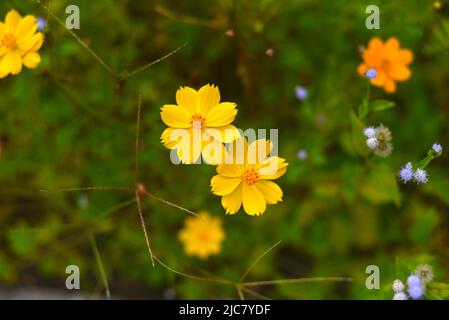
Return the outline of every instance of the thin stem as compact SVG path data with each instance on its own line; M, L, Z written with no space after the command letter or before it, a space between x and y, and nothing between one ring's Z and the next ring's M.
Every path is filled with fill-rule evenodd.
M182 15L177 14L172 11L161 5L157 5L154 7L154 11L159 14L166 18L175 20L176 21L182 23L194 25L204 26L212 28L218 28L223 26L225 22L225 19L218 18L214 20L210 20L200 19L192 16Z
M371 85L369 80L367 78L366 84L367 82L366 96L367 97L365 97L368 109L369 109L370 97Z
M245 300L245 297L242 291L242 289L241 285L237 284L236 283L235 287L239 296L240 300Z
M144 234L146 243L150 257L151 262L153 267L155 266L153 253L152 252L150 245L149 238L142 210L141 205L140 196L139 198L139 193L136 189L135 194L136 200L139 216L142 227Z
M110 290L108 281L104 267L101 256L98 249L95 239L92 233L89 233L89 238L96 260L99 270L102 281L104 286L107 299L110 300L111 298Z
M139 139L140 131L141 111L142 95L142 91L140 91L139 94L138 107L137 111L136 126L135 148L135 157L134 176L134 180L135 184L137 184L139 169L138 152L139 154Z
M219 279L209 278L192 275L182 272L176 270L170 267L164 263L156 256L154 256L155 261L159 263L161 266L170 271L178 275L192 280L196 280L200 281L217 283L226 285L230 285L234 286L235 284L231 281L223 279Z
M186 212L192 215L197 216L199 215L190 210L180 206L174 203L164 199L158 197L152 194L145 190L140 191L145 195L158 201Z
M130 188L125 186L92 186L94 187L89 187L71 188L67 188L47 189L42 189L38 191L43 192L50 192L48 193L55 192L64 192L85 191L95 191L116 190L130 190Z
M111 208L98 214L98 217L102 218L100 217L106 216L119 210L120 209L124 208L137 201L135 200L137 199L133 198L118 204Z
M256 266L259 261L269 253L282 242L280 241L279 241L273 245L268 249L253 262L244 273L241 277L239 282L243 282L246 277L252 269Z
M103 59L99 57L99 55L92 50L76 33L71 30L67 28L63 21L47 6L39 1L41 0L36 0L38 4L40 4L60 25L70 33L87 52L106 70L110 75L115 76L115 72L105 63Z
M255 291L248 288L242 287L241 286L242 291L246 292L250 294L259 299L266 300L272 300L272 299L266 296Z
M306 283L319 282L351 282L352 280L351 278L339 277L318 277L314 278L303 278L291 279L271 280L263 281L245 282L241 283L242 286L247 287L251 287L271 285L288 284Z
M133 71L126 73L122 76L122 79L127 79L139 73L164 60L168 58L180 50L188 44L186 43L185 43L174 50L163 56L143 66L138 68Z

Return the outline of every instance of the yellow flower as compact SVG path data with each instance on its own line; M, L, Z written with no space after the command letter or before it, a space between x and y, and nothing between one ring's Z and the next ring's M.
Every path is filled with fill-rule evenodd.
M240 137L239 131L235 126L231 125L237 113L236 104L229 102L220 102L220 93L218 88L213 85L205 85L197 91L188 87L181 87L176 94L176 99L177 105L170 104L164 105L161 109L161 117L164 123L169 127L161 134L161 139L164 146L170 149L176 149L178 156L182 162L188 164L195 163L201 155L207 162L216 164L221 160L224 155L224 148L222 143L229 143ZM222 154L217 154L219 150ZM216 153L212 150L218 150Z
M218 175L214 176L211 181L212 192L217 195L222 197L222 205L226 210L226 214L233 214L239 211L242 204L245 212L250 215L259 215L265 212L266 208L266 204L275 204L282 201L283 193L280 187L272 181L280 177L285 174L288 165L285 160L276 156L268 156L271 152L272 146L271 142L264 140L256 140L248 146L246 139L242 138L237 141L232 145L233 151L233 160L217 166L217 171Z
M17 11L11 9L6 16L4 23L0 21L0 78L3 78L10 74L15 75L21 72L23 64L29 68L35 68L41 62L41 57L37 52L42 46L44 39L44 35L40 32L36 32L38 27L34 16L28 15L22 18Z
M368 48L364 50L362 55L364 62L358 66L358 73L364 77L366 72L369 69L376 69L376 77L370 80L371 84L375 86L382 87L386 92L391 93L396 90L396 81L405 81L410 78L411 72L407 66L413 61L413 52L407 49L401 49L398 39L394 37L389 38L385 43L378 37L374 37L369 41Z
M187 255L196 256L202 259L206 258L210 255L215 255L221 252L221 244L225 236L225 234L221 226L221 219L210 217L206 211L200 211L196 217L190 217L186 219L184 228L179 233L179 239L184 245L184 250Z

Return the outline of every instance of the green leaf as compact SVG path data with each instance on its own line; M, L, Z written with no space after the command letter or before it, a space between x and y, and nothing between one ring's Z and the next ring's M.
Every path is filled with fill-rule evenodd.
M375 100L370 103L370 111L381 111L392 108L395 106L395 103L391 101L385 100Z
M360 119L364 119L367 115L369 110L369 105L367 100L365 98L362 103L358 108L358 116Z

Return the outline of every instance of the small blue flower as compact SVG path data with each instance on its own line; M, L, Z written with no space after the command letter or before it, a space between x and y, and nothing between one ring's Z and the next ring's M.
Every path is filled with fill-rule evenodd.
M301 101L303 101L307 98L308 94L308 90L304 87L300 86L296 86L295 89L295 94L297 99Z
M300 160L305 160L307 158L308 154L307 150L303 149L302 149L298 151L297 154L297 158Z
M416 183L420 184L424 184L428 182L428 176L427 172L423 169L417 169L414 174L413 177Z
M414 274L411 274L407 279L407 283L409 287L421 286L421 280L419 276Z
M411 166L411 163L408 163L405 167L401 168L401 169L399 173L400 178L404 184L412 180L413 178L414 172Z
M420 299L424 296L424 291L422 287L423 286L417 285L415 286L413 286L409 287L408 292L411 298L415 300Z
M443 150L442 146L440 145L442 144L438 144L436 143L434 144L433 144L432 148L434 152L438 154L442 152Z
M371 68L367 70L365 74L366 78L371 79L372 79L376 78L377 74L377 73L376 69L372 68Z
M40 17L36 20L36 23L38 27L38 31L43 31L45 27L48 23L44 18Z

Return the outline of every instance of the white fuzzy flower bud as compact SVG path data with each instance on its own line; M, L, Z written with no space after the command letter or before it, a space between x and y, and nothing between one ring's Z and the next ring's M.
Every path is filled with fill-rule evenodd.
M408 300L408 299L407 295L403 292L400 292L395 294L394 293L393 300Z
M366 143L369 149L370 148L372 150L377 148L378 144L378 142L377 138L374 137L372 138L367 139Z
M376 136L376 129L372 127L368 127L364 129L364 135L368 138L372 138Z
M393 282L392 288L395 293L403 292L405 287L402 281L398 279Z

